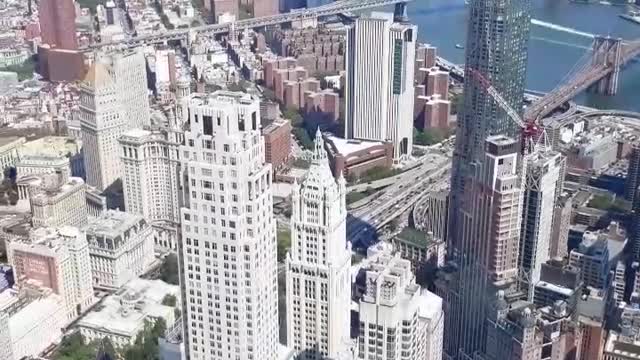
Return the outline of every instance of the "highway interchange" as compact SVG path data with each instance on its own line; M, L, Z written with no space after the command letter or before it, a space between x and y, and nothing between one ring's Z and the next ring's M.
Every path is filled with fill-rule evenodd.
M393 184L388 186L365 199L366 204L352 210L347 221L347 239L356 247L363 248L372 243L376 236L376 230L380 229L393 220L410 210L415 203L433 191L439 191L447 187L450 175L451 161L451 149L449 145L439 149L432 148L424 158L422 164L395 177Z

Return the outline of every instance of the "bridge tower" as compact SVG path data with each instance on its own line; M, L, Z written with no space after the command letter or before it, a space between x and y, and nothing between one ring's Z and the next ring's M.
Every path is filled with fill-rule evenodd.
M622 63L622 52L623 48L622 43L622 39L619 38L615 39L608 37L599 36L594 39L593 46L592 64L606 67L612 69L611 73L603 78L599 81L591 86L589 90L597 94L614 95L617 93L619 80L620 71Z
M407 5L404 1L399 3L395 4L394 11L394 21L397 22L408 22L409 20L407 13Z

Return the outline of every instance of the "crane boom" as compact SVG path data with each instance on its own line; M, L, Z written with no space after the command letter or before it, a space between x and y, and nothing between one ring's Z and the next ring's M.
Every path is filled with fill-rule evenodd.
M475 69L470 68L469 71L473 78L477 80L494 100L520 128L524 130L528 127L526 123L522 119L518 113L509 104L495 88L480 72Z

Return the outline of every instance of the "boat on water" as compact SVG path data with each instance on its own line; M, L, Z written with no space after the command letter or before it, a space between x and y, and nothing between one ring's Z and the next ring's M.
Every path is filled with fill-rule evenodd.
M632 9L627 12L627 13L618 15L622 18L631 21L635 23L640 24L640 10L636 9Z
M460 49L464 49L464 46L458 43L459 44L455 44L455 48Z

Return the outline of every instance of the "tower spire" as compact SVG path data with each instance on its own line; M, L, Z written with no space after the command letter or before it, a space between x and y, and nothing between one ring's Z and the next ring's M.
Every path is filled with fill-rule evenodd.
M327 155L324 146L324 142L321 131L320 130L318 126L316 133L314 141L314 149L313 160L319 160L326 159Z

